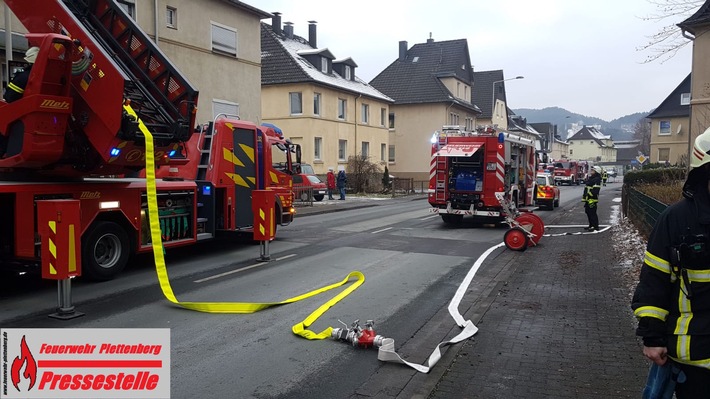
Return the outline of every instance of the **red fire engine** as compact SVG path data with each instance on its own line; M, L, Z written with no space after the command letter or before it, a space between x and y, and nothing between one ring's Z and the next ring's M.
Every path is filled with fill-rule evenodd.
M579 185L581 180L579 179L580 173L580 169L577 160L560 160L555 162L554 163L554 179L555 183L559 185L564 184L573 185Z
M513 205L518 207L534 205L536 160L535 151L535 142L531 139L508 132L501 131L488 127L479 128L475 132L460 130L458 126L444 126L441 132L437 132L433 137L429 191L429 202L432 207L432 212L439 213L445 223L457 224L461 222L464 216L472 216L482 222L497 222L504 220L505 214L495 192L503 192Z
M5 0L6 4L31 33L26 36L31 46L40 48L22 99L8 104L0 101L0 266L24 270L43 262L41 230L46 224L37 210L40 203L67 199L80 207L79 225L81 272L94 280L109 280L124 268L131 254L152 251L148 219L158 217L165 248L189 245L229 232L252 232L253 218L251 190L270 190L275 211L274 226L293 221L292 162L300 162L300 148L286 139L275 126L261 126L224 115L195 130L195 117L198 93L172 63L120 7L112 0L65 1L59 0ZM139 178L147 156L156 158L157 190L159 215L149 215L145 179ZM154 136L155 154L146 154L145 142L136 115Z

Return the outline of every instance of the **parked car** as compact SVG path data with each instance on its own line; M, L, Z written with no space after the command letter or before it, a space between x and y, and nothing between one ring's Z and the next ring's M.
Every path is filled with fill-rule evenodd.
M535 202L539 206L545 206L550 210L554 210L554 208L559 206L560 198L560 189L555 185L552 175L544 173L538 173L536 176L536 181L537 185Z
M302 173L292 175L293 183L293 189L295 194L295 198L304 202L313 201L322 201L327 192L327 185L315 175L313 175Z

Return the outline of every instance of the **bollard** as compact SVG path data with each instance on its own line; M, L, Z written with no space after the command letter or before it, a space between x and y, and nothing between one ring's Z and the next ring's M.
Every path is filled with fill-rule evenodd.
M76 311L74 306L72 305L71 286L71 278L65 278L67 279L58 280L58 303L57 312L49 315L49 317L62 320L67 320L79 317L84 316L84 313Z

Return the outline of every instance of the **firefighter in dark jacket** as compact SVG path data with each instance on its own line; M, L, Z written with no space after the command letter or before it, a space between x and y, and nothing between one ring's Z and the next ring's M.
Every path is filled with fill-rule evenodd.
M590 231L595 231L599 230L599 224L597 210L601 181L600 170L600 166L595 166L590 171L590 175L588 176L583 194L582 201L584 202L585 212L588 218L588 226L584 229Z
M678 399L693 398L710 398L710 311L710 128L696 138L691 156L691 168L683 188L683 199L667 208L659 217L649 238L640 275L640 279L632 300L632 308L638 320L637 335L643 337L643 354L657 365L662 366L670 359L682 370L686 377L684 382L679 381L674 390Z
M28 82L32 66L36 60L37 55L39 51L39 47L31 47L26 51L24 59L29 63L29 66L16 74L6 88L3 97L4 100L9 103L16 101L23 97L24 90Z

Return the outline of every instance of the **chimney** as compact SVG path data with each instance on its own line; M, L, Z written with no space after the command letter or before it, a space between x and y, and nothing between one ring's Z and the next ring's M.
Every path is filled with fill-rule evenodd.
M272 29L275 34L280 35L282 34L281 23L281 13L277 12L273 12L272 23Z
M432 38L432 33L431 31L428 40L427 38L427 43L433 43L434 41L433 36Z
M292 39L293 39L294 28L292 22L285 22L284 25L284 32L287 38Z
M309 43L311 47L316 48L317 48L317 29L316 25L317 21L308 21L309 25Z
M400 41L399 44L399 61L404 61L406 58L408 47L407 41Z

